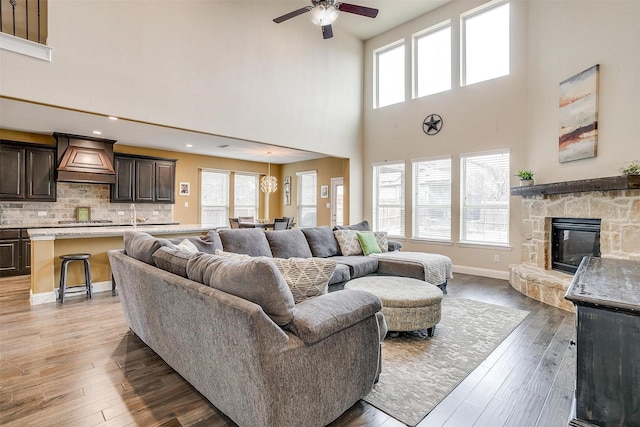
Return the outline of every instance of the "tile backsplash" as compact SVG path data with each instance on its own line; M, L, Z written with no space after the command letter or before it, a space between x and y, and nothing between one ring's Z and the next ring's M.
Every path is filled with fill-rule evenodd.
M90 184L57 182L57 202L30 202L26 201L0 202L0 226L23 227L54 226L60 221L76 221L76 207L91 207L91 220L108 220L116 224L130 224L130 203L110 203L110 186L106 184ZM173 204L159 204L135 203L137 217L148 218L148 222L155 223L165 223L173 221ZM120 210L125 215L117 215Z

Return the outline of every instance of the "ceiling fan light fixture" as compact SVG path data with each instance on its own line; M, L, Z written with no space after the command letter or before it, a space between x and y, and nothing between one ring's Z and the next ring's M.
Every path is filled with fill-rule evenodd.
M330 25L337 19L338 15L338 11L335 6L331 4L327 5L321 3L318 4L311 10L310 17L311 22L319 26L325 26Z

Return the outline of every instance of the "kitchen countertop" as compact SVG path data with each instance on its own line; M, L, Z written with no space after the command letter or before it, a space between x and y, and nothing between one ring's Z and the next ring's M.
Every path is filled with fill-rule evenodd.
M89 227L112 227L131 226L130 222L120 223L88 222L89 223L78 222L71 222L61 223L57 221L47 222L42 221L36 224L26 225L12 225L6 224L0 225L0 229L29 229L52 228L66 228ZM179 225L179 222L146 222L142 223L138 223L137 226L148 226Z
M41 228L32 228L28 230L29 236L35 240L88 238L99 237L122 236L124 232L134 230L134 226L128 225L113 225L107 226L63 227ZM203 224L174 224L170 225L165 224L157 225L138 225L135 229L141 231L154 235L167 234L202 233L215 228L214 226Z

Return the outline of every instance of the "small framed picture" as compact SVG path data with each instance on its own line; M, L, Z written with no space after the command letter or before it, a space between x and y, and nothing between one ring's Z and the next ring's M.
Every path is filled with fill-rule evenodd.
M322 185L321 188L321 192L320 197L323 198L328 198L328 185Z
M189 196L190 194L190 182L180 182L179 185L179 195L184 196Z
M76 210L76 221L79 222L89 222L91 219L90 213L92 208L88 207L77 207Z

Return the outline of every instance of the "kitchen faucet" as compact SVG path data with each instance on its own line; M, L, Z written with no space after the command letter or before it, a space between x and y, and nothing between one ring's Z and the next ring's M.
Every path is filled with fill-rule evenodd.
M137 225L137 217L135 205L133 204L134 203L130 204L130 212L131 216L130 221L134 228L135 229Z

